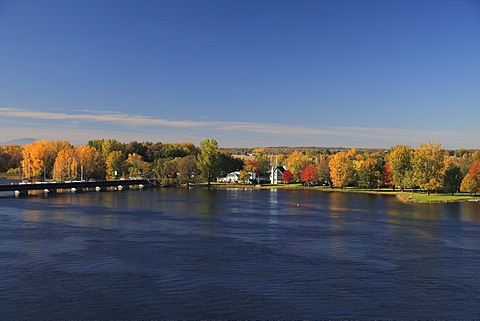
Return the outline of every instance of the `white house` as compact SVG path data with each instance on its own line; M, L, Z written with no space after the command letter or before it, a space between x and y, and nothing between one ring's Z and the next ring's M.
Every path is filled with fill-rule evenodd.
M226 177L220 178L217 179L218 182L233 183L239 183L240 173L239 171L235 171L228 174ZM251 181L255 180L257 178L257 174L253 172L249 172L250 180Z
M283 174L286 170L287 169L283 166L277 166L271 168L270 176L270 180L271 184L274 184L283 183Z

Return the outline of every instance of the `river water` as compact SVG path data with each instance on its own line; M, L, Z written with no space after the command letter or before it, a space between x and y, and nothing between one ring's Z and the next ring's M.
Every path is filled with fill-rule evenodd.
M19 198L0 198L0 319L329 319L472 319L480 317L480 203L404 204L389 196L285 190L260 190L148 189L140 191L105 192Z

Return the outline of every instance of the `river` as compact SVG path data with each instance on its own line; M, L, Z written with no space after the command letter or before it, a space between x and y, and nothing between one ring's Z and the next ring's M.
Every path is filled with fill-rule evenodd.
M389 196L297 190L264 190L149 189L117 192L95 192L22 198L0 197L0 319L342 319L471 319L480 318L480 203L404 204Z

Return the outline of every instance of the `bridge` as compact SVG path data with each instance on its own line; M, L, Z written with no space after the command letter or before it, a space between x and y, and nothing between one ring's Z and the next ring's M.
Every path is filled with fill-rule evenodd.
M147 179L130 179L126 180L117 180L95 181L79 181L57 182L47 182L25 183L6 184L0 185L0 192L15 192L15 196L28 196L29 191L41 190L45 193L57 193L58 190L68 190L72 192L93 190L100 191L105 191L109 189L124 190L130 189L130 187L144 188L145 187L153 186L152 182Z

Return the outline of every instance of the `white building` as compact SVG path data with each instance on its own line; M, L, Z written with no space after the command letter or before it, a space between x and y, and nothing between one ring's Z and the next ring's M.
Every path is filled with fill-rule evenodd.
M283 174L286 170L287 169L283 166L277 166L271 168L270 176L270 180L271 184L274 184L283 183Z
M239 180L240 176L240 172L239 171L235 171L228 174L226 177L220 178L217 179L218 182L231 183L237 183L241 180ZM249 180L252 181L257 179L257 174L253 172L249 172Z

